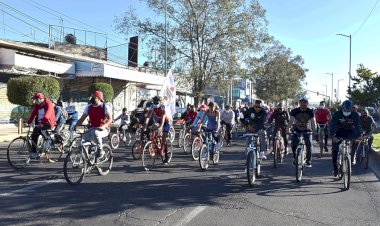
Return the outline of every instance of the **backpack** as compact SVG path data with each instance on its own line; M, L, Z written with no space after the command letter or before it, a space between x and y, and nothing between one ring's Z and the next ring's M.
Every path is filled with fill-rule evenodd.
M62 115L63 119L68 120L69 117L67 112L65 108L62 108Z

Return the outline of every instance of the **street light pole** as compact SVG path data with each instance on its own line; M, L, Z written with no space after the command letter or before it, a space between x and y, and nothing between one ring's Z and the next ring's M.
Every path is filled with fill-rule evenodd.
M339 101L340 100L339 89L340 81L343 81L345 79L338 79L337 86L337 100Z
M325 73L332 76L332 80L330 81L332 81L331 86L331 96L330 101L331 103L329 104L332 104L333 94L333 76L334 78L333 73Z
M327 97L327 84L323 84L324 87L325 85L326 90L325 94Z
M340 34L340 33L336 35L343 36L349 38L349 85L348 87L350 91L351 88L351 60L352 52L351 54L352 47L351 49L352 45L352 36L350 35Z

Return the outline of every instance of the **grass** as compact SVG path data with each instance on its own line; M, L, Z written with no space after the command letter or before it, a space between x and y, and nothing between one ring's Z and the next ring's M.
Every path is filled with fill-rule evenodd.
M380 133L376 133L378 134L374 134L374 138L373 145L376 149L380 150Z

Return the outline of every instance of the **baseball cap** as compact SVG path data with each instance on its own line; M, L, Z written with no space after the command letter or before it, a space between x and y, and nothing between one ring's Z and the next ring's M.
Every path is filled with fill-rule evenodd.
M36 92L32 98L33 100L38 99L43 99L44 97L45 96L41 93L39 92Z
M104 102L103 97L103 93L100 91L96 91L93 93L93 97L94 96L98 98L103 102Z
M202 104L199 108L202 110L206 110L207 108L208 107L204 104Z

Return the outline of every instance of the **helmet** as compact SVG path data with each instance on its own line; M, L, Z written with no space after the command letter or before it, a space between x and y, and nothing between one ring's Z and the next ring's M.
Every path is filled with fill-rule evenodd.
M342 109L347 110L351 110L353 106L353 105L352 101L348 100L344 100L346 101L343 101L342 106L341 104Z
M157 105L158 104L162 101L162 98L160 96L156 96L152 98L153 103Z
M305 96L302 97L298 100L300 101L304 101L308 102L308 98Z

